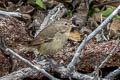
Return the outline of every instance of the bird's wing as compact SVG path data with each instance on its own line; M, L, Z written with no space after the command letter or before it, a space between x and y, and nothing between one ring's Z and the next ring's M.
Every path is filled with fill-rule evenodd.
M40 32L36 38L31 41L29 45L30 45L34 46L39 45L46 42L53 40L53 39L55 35L58 31L55 27L53 24L53 26L51 25L47 27Z

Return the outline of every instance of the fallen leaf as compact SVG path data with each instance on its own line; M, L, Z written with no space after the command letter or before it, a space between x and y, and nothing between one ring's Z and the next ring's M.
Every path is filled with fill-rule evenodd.
M74 42L79 42L84 38L81 37L81 33L77 32L70 32L69 40L76 41Z
M120 36L120 20L118 19L113 19L112 23L109 29L109 35L111 38L118 37Z

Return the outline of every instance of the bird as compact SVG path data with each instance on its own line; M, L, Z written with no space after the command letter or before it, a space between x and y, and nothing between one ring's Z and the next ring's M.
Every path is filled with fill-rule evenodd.
M43 55L52 55L58 52L59 50L63 48L63 47L66 43L69 37L70 32L72 27L72 22L69 20L65 19L62 19L58 20L52 23L45 28L32 40L28 42L28 46L38 50L39 53Z

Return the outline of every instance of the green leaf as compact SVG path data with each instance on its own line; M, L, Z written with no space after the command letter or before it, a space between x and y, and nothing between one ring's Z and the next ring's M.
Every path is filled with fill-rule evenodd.
M120 19L120 16L118 15L115 16L116 19Z
M70 10L68 10L67 15L67 17L72 17L72 11Z
M99 14L100 15L105 16L103 17L108 17L113 11L111 8L107 8L107 9ZM118 15L117 15L113 18L120 19L120 16Z
M103 17L108 17L113 11L111 8L107 8L107 9L99 14L100 15L105 16Z
M100 11L99 8L94 8L88 11L88 16L90 16L96 12Z
M40 7L44 9L46 9L46 7L41 0L36 0L36 4Z

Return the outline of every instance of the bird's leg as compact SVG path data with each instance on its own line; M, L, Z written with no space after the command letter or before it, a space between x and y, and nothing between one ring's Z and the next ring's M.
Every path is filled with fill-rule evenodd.
M35 65L39 60L39 53L37 49L36 49L34 50L33 50L35 57L36 58L32 61Z
M47 61L49 61L51 68L54 69L57 65L56 61L54 59L53 55L46 55L45 57Z

